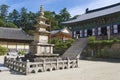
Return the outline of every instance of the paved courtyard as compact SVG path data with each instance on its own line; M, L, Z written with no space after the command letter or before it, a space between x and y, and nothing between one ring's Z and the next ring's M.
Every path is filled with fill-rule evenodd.
M104 62L100 61L94 61L80 60L79 63L79 68L69 69L63 70L59 70L50 72L46 72L35 74L31 74L26 76L24 75L17 74L14 72L0 72L0 80L120 80L120 63L116 62L108 62L102 61ZM2 60L1 56L0 59Z

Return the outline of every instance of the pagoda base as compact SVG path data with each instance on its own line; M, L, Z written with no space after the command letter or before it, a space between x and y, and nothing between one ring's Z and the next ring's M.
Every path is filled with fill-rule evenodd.
M49 54L45 53L47 54L43 53L45 54L38 54L40 55L32 54L26 54L25 57L22 58L23 61L25 61L29 60L31 62L39 62L45 60L43 59L52 61L57 59L60 58L58 54Z

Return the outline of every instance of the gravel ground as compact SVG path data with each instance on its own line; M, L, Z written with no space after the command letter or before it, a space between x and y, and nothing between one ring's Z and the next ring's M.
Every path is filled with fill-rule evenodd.
M27 75L27 76L25 75L17 74L14 72L0 72L0 80L120 80L120 63L116 62L117 63L113 62L97 61L90 61L80 60L79 63L79 68L70 69L64 70L59 70L50 72L46 72L34 74ZM3 59L1 58L3 57L0 57L0 61L1 63Z

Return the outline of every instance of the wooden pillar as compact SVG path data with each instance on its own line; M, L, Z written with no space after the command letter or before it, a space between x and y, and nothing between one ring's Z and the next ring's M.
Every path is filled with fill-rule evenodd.
M107 26L107 34L109 40L110 38L110 26Z

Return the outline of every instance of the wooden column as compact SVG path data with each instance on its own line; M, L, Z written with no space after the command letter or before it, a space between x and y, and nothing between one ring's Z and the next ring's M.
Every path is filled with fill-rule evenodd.
M107 26L107 34L109 40L110 38L110 26Z

